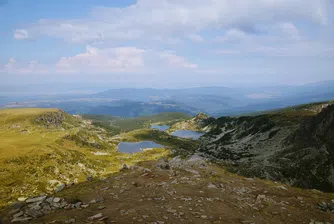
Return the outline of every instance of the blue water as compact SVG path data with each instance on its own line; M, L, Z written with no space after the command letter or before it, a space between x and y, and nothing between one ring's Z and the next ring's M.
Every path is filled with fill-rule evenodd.
M165 131L171 126L165 125L151 125L152 130L153 129L157 129L161 131Z
M125 153L133 153L140 152L144 151L141 149L152 148L165 148L164 146L156 143L152 141L144 141L140 142L120 142L118 145L118 151Z
M178 130L173 132L172 131L171 135L183 138L191 138L196 140L197 139L206 133L202 132L200 132L188 130Z

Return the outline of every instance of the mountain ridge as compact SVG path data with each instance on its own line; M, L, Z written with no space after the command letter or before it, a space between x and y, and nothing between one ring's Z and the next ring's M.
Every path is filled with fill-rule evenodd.
M254 176L268 179L277 180L297 186L307 188L314 188L326 191L334 191L333 169L334 165L331 160L334 149L331 136L333 125L333 117L334 109L333 102L305 105L276 112L250 117L223 117L216 120L211 126L211 130L205 135L200 138L201 142L198 151L205 153L220 161L230 164L230 170L247 176Z

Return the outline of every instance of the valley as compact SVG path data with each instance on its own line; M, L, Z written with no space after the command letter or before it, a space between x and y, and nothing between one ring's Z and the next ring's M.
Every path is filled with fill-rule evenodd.
M124 118L115 116L87 114L81 115L71 115L59 109L18 108L0 110L0 182L1 196L0 200L1 214L6 223L14 220L35 223L93 223L173 223L177 222L192 223L308 223L317 221L330 223L334 218L334 189L332 156L333 150L332 140L334 103L329 101L264 112L250 116L212 118L202 112L192 117L186 114L176 112L133 118ZM177 135L183 132L191 135Z

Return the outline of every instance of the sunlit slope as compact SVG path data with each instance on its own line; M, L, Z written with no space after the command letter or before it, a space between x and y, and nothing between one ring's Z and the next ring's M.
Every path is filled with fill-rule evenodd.
M140 153L135 155L119 153L116 149L116 144L108 142L110 137L108 133L103 129L92 125L87 121L75 117L57 109L8 109L0 111L0 207L22 196L28 196L44 192L52 192L63 185L68 185L86 180L87 176L99 176L118 171L123 163L131 164L140 161L154 159L166 153L166 151L158 150ZM104 152L103 156L93 154L97 152Z

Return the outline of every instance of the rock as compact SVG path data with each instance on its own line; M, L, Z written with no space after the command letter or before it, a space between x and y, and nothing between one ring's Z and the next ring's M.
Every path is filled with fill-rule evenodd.
M207 216L205 215L201 215L200 218L203 219L207 219Z
M89 207L89 204L85 204L81 205L82 208L86 208Z
M334 212L334 203L332 202L327 203L325 202L320 202L322 203L318 203L318 208L323 211L328 212Z
M60 204L60 208L65 208L63 207L67 206L68 203L66 201L62 201Z
M49 192L53 192L57 190L59 186L60 187L62 184L63 186L63 183L57 180L48 180L48 183L46 188Z
M55 197L48 197L45 201L49 203L52 203L54 198Z
M32 219L32 217L19 217L15 218L11 221L12 223L19 222L26 222Z
M177 184L178 183L177 179L176 179L172 181L171 184Z
M93 176L92 175L88 175L86 179L88 181L93 181Z
M210 189L214 189L217 188L214 184L210 183L207 187Z
M36 206L31 207L31 209L38 211L42 209L42 207L38 205L34 205Z
M106 191L110 189L110 186L100 189L103 191Z
M260 203L267 197L264 195L258 195L256 199L256 202L254 203Z
M157 167L163 169L169 169L170 167L168 160L169 159L163 158L159 158L157 162Z
M205 158L198 154L196 154L192 155L187 161L187 164L193 166L199 167L203 167L207 166L207 163Z
M19 196L18 201L23 202L24 202L28 199L25 197L20 197Z
M46 198L46 196L42 196L38 197L29 198L24 202L28 203L41 202L45 200Z
M183 166L184 165L182 160L180 156L176 156L178 157L175 157L170 161L169 162L170 167L175 168L179 168Z
M169 208L170 209L166 210L166 212L171 213L176 213L177 211L177 210Z
M9 207L9 209L13 210L18 209L20 209L26 205L24 202L16 202L12 203Z
M288 190L286 187L282 186L276 186L274 187L280 189L284 190Z
M184 160L179 156L173 158L169 163L170 167L175 168L180 168L193 167L197 167L201 168L207 166L206 158L205 158L198 154L195 154L188 158L189 159Z
M109 219L107 216L105 216L97 220L100 222L106 223L104 222ZM114 221L109 222L112 223L114 223Z
M49 204L47 203L43 204L45 203L42 204L42 209L43 213L47 213L51 211L51 208Z
M14 209L8 212L10 213L7 214L11 215L19 212L20 210L20 208L15 208L17 209Z
M125 164L123 164L121 169L119 170L121 171L128 170L130 168Z
M75 223L75 219L73 218L71 218L66 221L65 222L66 224Z
M104 202L104 198L102 197L98 197L96 200L97 204L98 203Z
M13 215L13 218L16 218L21 216L25 213L23 211L19 211L19 212Z
M80 208L82 204L82 202L78 202L74 204L75 209L76 208Z
M99 205L98 210L102 210L107 207L103 205L104 206L100 206Z
M101 213L99 213L95 215L88 218L86 219L90 221L91 221L99 219L103 217L103 214Z
M200 177L200 175L198 171L191 169L185 169L186 171L193 174L197 177Z
M65 184L62 184L58 186L55 191L57 193L61 191L65 188Z
M37 218L43 216L44 214L40 211L33 209L28 209L26 212L26 214L34 218Z
M53 200L53 202L57 203L60 202L61 199L59 197L55 197Z

